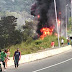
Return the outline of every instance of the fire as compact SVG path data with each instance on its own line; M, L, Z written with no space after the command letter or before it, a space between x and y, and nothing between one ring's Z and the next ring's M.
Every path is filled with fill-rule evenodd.
M57 20L58 22L58 26L60 26L61 21L59 19Z
M40 30L40 32L43 34L39 37L42 39L44 39L44 37L46 37L48 35L52 35L55 27L54 26L49 28L45 27ZM58 19L57 22L58 22L58 26L60 26L61 21ZM53 34L56 36L59 34L55 33Z
M54 29L52 28L43 28L40 30L42 34L40 37L41 39L45 39L43 38L46 37L48 35L52 35Z
M40 18L40 15L37 15L38 19Z

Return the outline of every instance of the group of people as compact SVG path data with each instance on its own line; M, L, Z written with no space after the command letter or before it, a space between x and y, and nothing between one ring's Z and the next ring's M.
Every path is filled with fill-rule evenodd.
M10 53L9 49L6 50L6 49L3 51L0 50L0 63L1 61L4 67L5 70L7 67L8 60L11 60L9 59ZM17 49L14 53L13 58L15 66L15 68L19 66L19 61L21 58L21 51L20 53L19 48L17 48Z
M53 40L51 43L51 47L54 48L55 44L55 42ZM64 44L64 39L62 37L61 42L62 47ZM67 44L70 45L70 40L68 36L67 40ZM72 39L71 41L71 46L72 44Z
M2 62L5 69L7 68L7 63L9 59L10 53L8 48L7 50L1 51L0 49L0 62Z

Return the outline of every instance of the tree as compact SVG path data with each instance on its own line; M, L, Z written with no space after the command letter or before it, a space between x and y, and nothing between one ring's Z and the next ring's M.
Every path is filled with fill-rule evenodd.
M21 31L16 30L15 27L17 25L16 20L18 19L13 16L9 16L1 18L0 23L0 47L3 48L8 46L14 44L21 42L22 38L21 40L21 35L23 35L19 32Z
M31 37L32 38L33 37L35 33L34 33L36 26L36 22L31 21L31 22L26 21L24 26L23 27L24 31L23 32L23 39L24 41L29 40L27 39Z

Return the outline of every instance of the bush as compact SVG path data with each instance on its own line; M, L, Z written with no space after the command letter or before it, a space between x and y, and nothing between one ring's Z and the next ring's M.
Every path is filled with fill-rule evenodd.
M10 47L12 55L11 53L11 56L13 56L13 52L17 49L15 48L20 48L21 54L28 54L36 52L40 50L43 50L47 48L51 48L51 42L54 41L55 42L55 46L58 46L58 38L56 36L52 35L53 36L48 36L44 38L44 40L39 39L37 40L33 40L30 36L27 41L26 39L26 42L23 42L20 44L15 45ZM60 37L63 38L65 43L67 42L65 38L64 37Z

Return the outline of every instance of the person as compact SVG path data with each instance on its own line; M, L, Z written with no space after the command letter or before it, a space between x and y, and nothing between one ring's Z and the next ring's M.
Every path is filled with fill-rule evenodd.
M61 40L61 45L65 44L64 43L64 39Z
M70 41L68 36L67 41L68 45L70 45Z
M6 67L7 69L7 63L9 59L10 53L8 48L6 52L6 57L5 61Z
M19 48L17 48L17 49L14 53L13 58L15 66L15 68L19 66L19 61L21 58L21 51L20 53Z
M55 43L53 40L51 43L52 49L53 47L54 49Z
M2 68L1 61L1 48L0 50L0 72L2 72Z
M5 50L1 52L1 60L3 64L4 68L5 69L6 69L5 64L6 54L6 50Z

